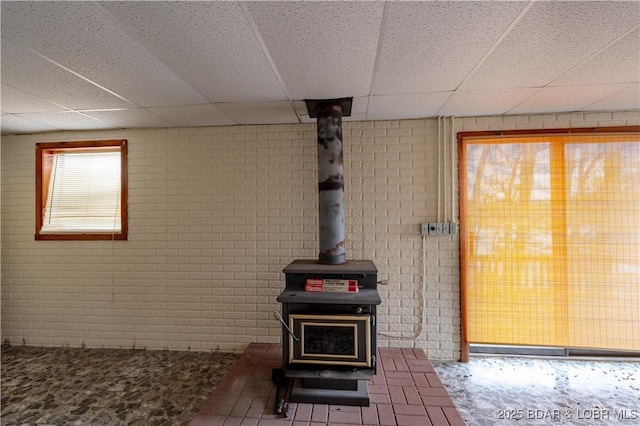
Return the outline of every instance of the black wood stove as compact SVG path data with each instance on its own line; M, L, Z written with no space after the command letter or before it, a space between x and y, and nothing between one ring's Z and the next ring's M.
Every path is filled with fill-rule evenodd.
M284 268L287 286L277 299L282 305L282 317L276 312L276 317L282 322L283 370L274 371L274 377L284 375L292 385L289 401L364 406L369 406L367 381L376 373L376 308L381 302L377 287L377 269L371 260L347 260L345 251L343 154L342 137L342 116L351 114L352 97L329 100L306 100L310 117L317 117L319 220L319 260L295 260ZM280 408L284 401L277 396Z
M340 265L326 265L314 260L295 260L284 268L286 279L286 288L277 299L282 305L282 315L287 328L283 327L283 365L286 376L295 380L290 398L291 402L305 402L363 406L369 406L367 383L375 374L377 365L376 322L376 308L381 302L377 287L377 269L371 260L352 260ZM305 288L310 281L333 280L357 280L357 292L328 292L306 291Z

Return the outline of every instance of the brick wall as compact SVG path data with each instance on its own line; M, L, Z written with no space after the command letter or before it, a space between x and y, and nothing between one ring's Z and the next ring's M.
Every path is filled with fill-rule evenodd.
M191 350L241 350L250 342L279 342L280 327L271 314L280 307L275 299L284 286L282 268L295 258L317 258L316 134L314 124L74 132L2 137L2 339L15 344ZM380 287L383 302L379 309L380 346L423 348L432 359L459 359L460 348L458 236L420 237L419 223L437 219L437 119L414 120L344 123L347 258L372 258L379 270L379 278L390 283ZM116 138L129 139L129 241L34 241L35 205L35 142ZM626 112L466 118L456 119L456 130L470 130L640 125L640 111Z

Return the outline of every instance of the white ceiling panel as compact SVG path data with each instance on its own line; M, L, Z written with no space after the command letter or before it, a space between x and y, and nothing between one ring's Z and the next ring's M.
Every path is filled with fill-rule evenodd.
M299 123L298 118L290 102L286 101L278 102L240 103L221 103L216 105L220 110L236 123L241 124L268 124Z
M553 113L559 105L566 111L576 111L594 103L623 89L629 85L623 84L611 84L609 85L571 86L561 87L548 87L540 90L510 111L508 112L517 114L540 113Z
M8 114L2 114L1 119L1 125L3 134L6 133L32 133L56 131L61 129L39 122L20 117L20 116Z
M2 113L16 113L43 112L64 111L68 109L44 100L38 96L33 95L11 86L2 83L0 93Z
M170 107L165 107L149 108L149 111L161 117L176 126L181 127L215 126L224 125L228 125L237 124L223 113L221 110L212 104L203 104L199 105L178 106Z
M539 90L534 88L527 88L525 89L501 89L458 91L454 92L437 115L450 116L448 115L461 116L500 115L509 111Z
M16 114L16 116L37 122L60 129L65 129L68 123L72 123L74 129L81 130L110 129L116 128L115 126L84 115L78 112L52 112L50 113Z
M640 110L640 83L636 83L623 87L621 90L610 95L582 108L581 111L606 111L623 109L621 110Z
M172 123L142 108L134 109L110 110L81 111L83 114L110 124L116 127L123 128L144 128L167 127L173 127Z
M148 3L134 2L101 2L102 6L121 22L124 29L171 69L188 82L212 102L240 102L286 100L286 95L262 50L243 12L239 2L152 2Z
M542 1L534 3L526 14L475 73L463 85L462 89L510 88L519 87L544 87L612 42L638 24L640 13L640 2L628 2L606 1L592 2L570 1L552 2Z
M288 2L249 2L248 8L291 98L296 99L323 99L369 95L382 19L383 2Z
M640 26L600 53L591 58L583 64L553 82L551 86L564 86L609 83L626 83L637 81L640 77ZM640 14L637 19L640 21Z
M2 117L2 134L95 128L138 128L310 122L303 100L354 97L351 115L344 121L426 118L439 115L480 116L484 115L637 109L640 80L640 1L301 1L34 1L1 1L0 25L3 96L0 100L0 111L13 113Z
M442 2L428 1L426 2L392 2L387 5L386 23L379 62L372 90L373 95L444 91L456 89L522 10L527 3L523 2Z
M43 55L140 106L154 106L205 103L207 99L178 77L164 64L130 37L103 11L91 2L2 2L2 37L18 41Z
M32 95L67 108L74 109L93 108L97 103L105 108L120 108L133 107L131 103L118 97L71 73L30 51L22 47L3 39L2 44L2 83L12 86ZM41 112L33 109L31 112Z
M435 116L443 105L453 92L435 92L437 93L419 94L387 95L371 96L369 102L368 110L366 116L368 120L380 120L406 118L418 118Z

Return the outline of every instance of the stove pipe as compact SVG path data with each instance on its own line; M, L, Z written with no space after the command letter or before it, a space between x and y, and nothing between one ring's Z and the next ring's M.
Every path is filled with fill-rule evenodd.
M352 98L343 98L328 100L305 100L311 118L317 117L318 180L319 202L319 263L326 264L346 264L345 241L344 206L344 190L342 128L342 116L350 116Z

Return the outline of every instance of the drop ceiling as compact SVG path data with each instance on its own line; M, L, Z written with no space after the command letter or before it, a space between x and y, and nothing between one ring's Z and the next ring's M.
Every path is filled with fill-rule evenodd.
M186 2L64 2L1 2L1 118L3 134L71 130L267 124L312 122L302 100L354 97L352 115L344 120L410 119L447 115L472 116L640 109L640 1L440 1L242 2L236 1Z

